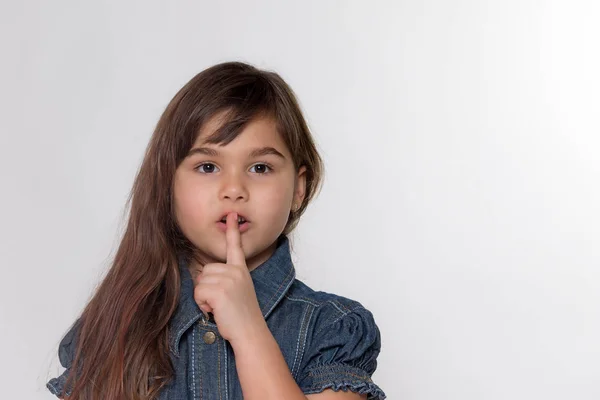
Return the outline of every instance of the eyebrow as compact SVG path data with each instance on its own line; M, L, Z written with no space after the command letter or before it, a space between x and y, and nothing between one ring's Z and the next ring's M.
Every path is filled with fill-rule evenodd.
M287 158L284 155L273 147L265 146L267 147L263 147L254 149L250 152L250 157L254 158L266 155L274 155L284 160ZM208 156L217 157L221 154L218 151L212 148L202 147L197 147L191 149L186 157L189 157L195 154L203 154Z

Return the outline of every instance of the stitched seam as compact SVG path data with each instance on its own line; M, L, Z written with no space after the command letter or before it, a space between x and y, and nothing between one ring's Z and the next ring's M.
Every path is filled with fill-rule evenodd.
M195 317L194 317L191 321L183 326L177 333L175 339L175 347L174 351L177 356L179 355L179 344L182 334L191 326L196 322L199 317L199 315Z
M292 297L289 295L285 295L285 296L288 300L302 302L307 303L314 306L314 307L318 307L320 303L316 303L309 300L309 299L297 297Z
M228 392L228 368L227 364L228 358L228 346L226 341L224 341L224 355L225 373L224 377L225 383L225 399L227 400L229 399Z
M347 310L343 310L342 307L338 307L339 305L339 303L335 302L331 300L326 303L328 303L332 304L335 308L343 314L344 314L348 311Z
M275 297L280 295L281 289L284 283L293 272L293 269L290 269L284 280L279 286L277 290L274 294L266 303L268 306L269 304L269 309L267 313L266 314L270 313L271 309L272 311L272 307L270 304ZM288 287L293 283L293 279L288 285Z
M367 311L364 307L358 306L355 308L350 310L345 314L340 316L331 322L332 325L342 318L349 314L360 310L364 310Z
M199 400L201 400L203 397L203 372L201 369L199 372ZM199 349L199 358L198 356L199 366L201 362L203 354L203 347L201 347L202 345L198 347Z
M349 314L351 313L349 312L339 316L330 322L329 321L329 325L331 325L335 324L335 323Z
M219 399L222 399L222 396L220 382L221 375L220 364L220 341L218 337L217 339L217 351L218 371L218 375L217 377L218 385Z
M364 307L358 306L353 309L352 309L336 318L332 321L325 324L316 332L315 336L318 336L324 329L328 328L335 323L347 315L353 312L356 312L357 310L364 309Z
M309 322L311 318L315 308L307 308L302 324L298 338L295 357L294 360L292 373L295 379L299 373L300 365L301 361L303 357L306 344L306 340ZM300 349L300 343L302 343L302 347ZM296 364L297 359L298 363Z
M196 395L195 381L196 383L195 364L196 360L195 359L195 329L192 329L192 382L192 391L194 400L197 396Z
M301 325L299 334L297 338L296 349L295 355L294 358L292 365L292 375L295 377L296 362L298 357L300 342L306 318L306 314L308 313L309 309L307 308L304 312L304 314Z

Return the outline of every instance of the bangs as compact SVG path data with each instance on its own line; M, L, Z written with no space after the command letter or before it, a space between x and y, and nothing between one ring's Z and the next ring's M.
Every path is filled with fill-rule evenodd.
M180 90L168 108L165 118L171 137L164 139L172 142L177 167L183 161L198 138L202 134L204 143L225 146L235 140L250 122L259 118L270 118L275 122L276 128L291 154L295 166L311 163L319 158L308 153L315 151L309 131L293 91L277 73L259 70L249 65L237 62L216 65L198 74ZM210 131L204 132L209 124Z
M248 123L259 118L272 118L276 120L278 128L282 126L277 118L276 99L275 92L271 85L265 80L260 77L254 77L253 82L246 82L242 85L232 87L227 92L223 93L223 106L208 117L209 120L213 118L218 118L219 127L205 139L206 143L222 145L227 145L236 138L243 130ZM199 136L202 127L197 132Z

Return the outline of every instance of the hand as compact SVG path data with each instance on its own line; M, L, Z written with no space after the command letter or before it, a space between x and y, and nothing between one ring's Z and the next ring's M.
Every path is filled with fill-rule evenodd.
M195 279L194 299L204 313L212 312L220 335L231 343L248 338L248 333L257 332L266 325L256 295L252 279L245 260L245 256L241 244L241 235L239 231L236 213L231 213L227 215L226 246L226 264L220 263L212 263L204 265L202 271Z

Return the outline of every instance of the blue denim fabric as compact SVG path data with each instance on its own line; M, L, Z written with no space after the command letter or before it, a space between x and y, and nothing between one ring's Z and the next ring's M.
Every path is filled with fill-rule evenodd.
M367 395L369 400L382 400L386 398L385 393L370 379L376 368L381 345L381 336L372 314L357 301L325 292L316 292L295 278L295 270L291 259L288 238L282 235L275 252L267 261L251 272L257 298L264 317L281 350L291 372L304 394L318 393L328 388L335 390L348 390ZM229 343L220 336L217 326L210 320L206 320L193 297L194 284L186 263L180 262L182 281L181 294L178 307L170 322L171 357L175 371L174 379L160 394L159 400L216 399L238 400L243 398L241 386L238 378L233 350ZM74 356L76 323L63 339L59 347L59 360L67 370L60 376L49 381L46 387L55 395L62 390Z

